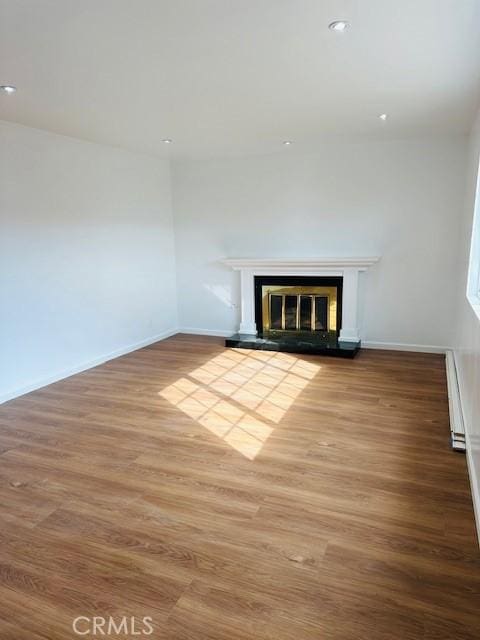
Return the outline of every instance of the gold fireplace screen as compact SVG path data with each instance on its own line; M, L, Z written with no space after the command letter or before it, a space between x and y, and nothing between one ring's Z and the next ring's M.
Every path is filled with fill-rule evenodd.
M263 332L282 331L309 332L314 331L325 332L337 330L337 286L292 286L262 285Z

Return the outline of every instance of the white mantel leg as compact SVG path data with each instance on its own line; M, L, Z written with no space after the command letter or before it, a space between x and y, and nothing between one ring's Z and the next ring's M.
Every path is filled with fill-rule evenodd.
M339 341L344 342L357 342L360 340L357 317L358 311L358 279L359 271L355 268L346 268L343 272L343 286L342 309L342 327L340 332Z
M240 271L241 277L241 320L239 329L239 333L257 335L257 330L255 322L254 285L254 277L253 270L249 269L243 269Z

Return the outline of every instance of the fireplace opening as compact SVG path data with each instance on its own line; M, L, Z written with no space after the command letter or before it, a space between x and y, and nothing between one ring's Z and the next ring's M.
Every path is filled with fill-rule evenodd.
M264 336L280 335L289 336L313 336L317 339L337 339L341 326L342 277L281 276L255 276L255 318L258 334Z
M263 316L262 327L263 332L272 330L279 331L321 331L325 332L336 330L336 316L337 296L336 287L278 287L269 285L262 287Z

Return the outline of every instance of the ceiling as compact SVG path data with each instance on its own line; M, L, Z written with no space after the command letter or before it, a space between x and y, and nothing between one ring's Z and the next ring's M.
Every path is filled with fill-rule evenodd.
M174 139L167 151L181 155L239 154L287 151L281 141L292 140L298 148L311 148L327 137L373 136L378 137L422 136L469 131L480 97L480 0L0 0L0 84L14 84L19 90L12 96L0 95L0 118L67 135L156 154L166 153L164 138ZM338 18L350 20L351 26L343 35L329 30L328 23ZM390 115L384 124L377 116L383 111Z

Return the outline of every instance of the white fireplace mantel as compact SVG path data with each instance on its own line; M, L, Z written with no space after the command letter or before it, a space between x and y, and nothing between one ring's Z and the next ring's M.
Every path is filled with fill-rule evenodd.
M360 340L358 325L358 273L367 269L380 260L379 256L368 257L290 258L286 259L270 258L231 258L222 260L222 263L240 272L241 280L241 318L239 333L246 334L256 334L254 277L261 275L280 275L291 276L295 275L314 276L339 276L343 278L342 317L342 327L340 332L339 341L348 342L356 342Z

